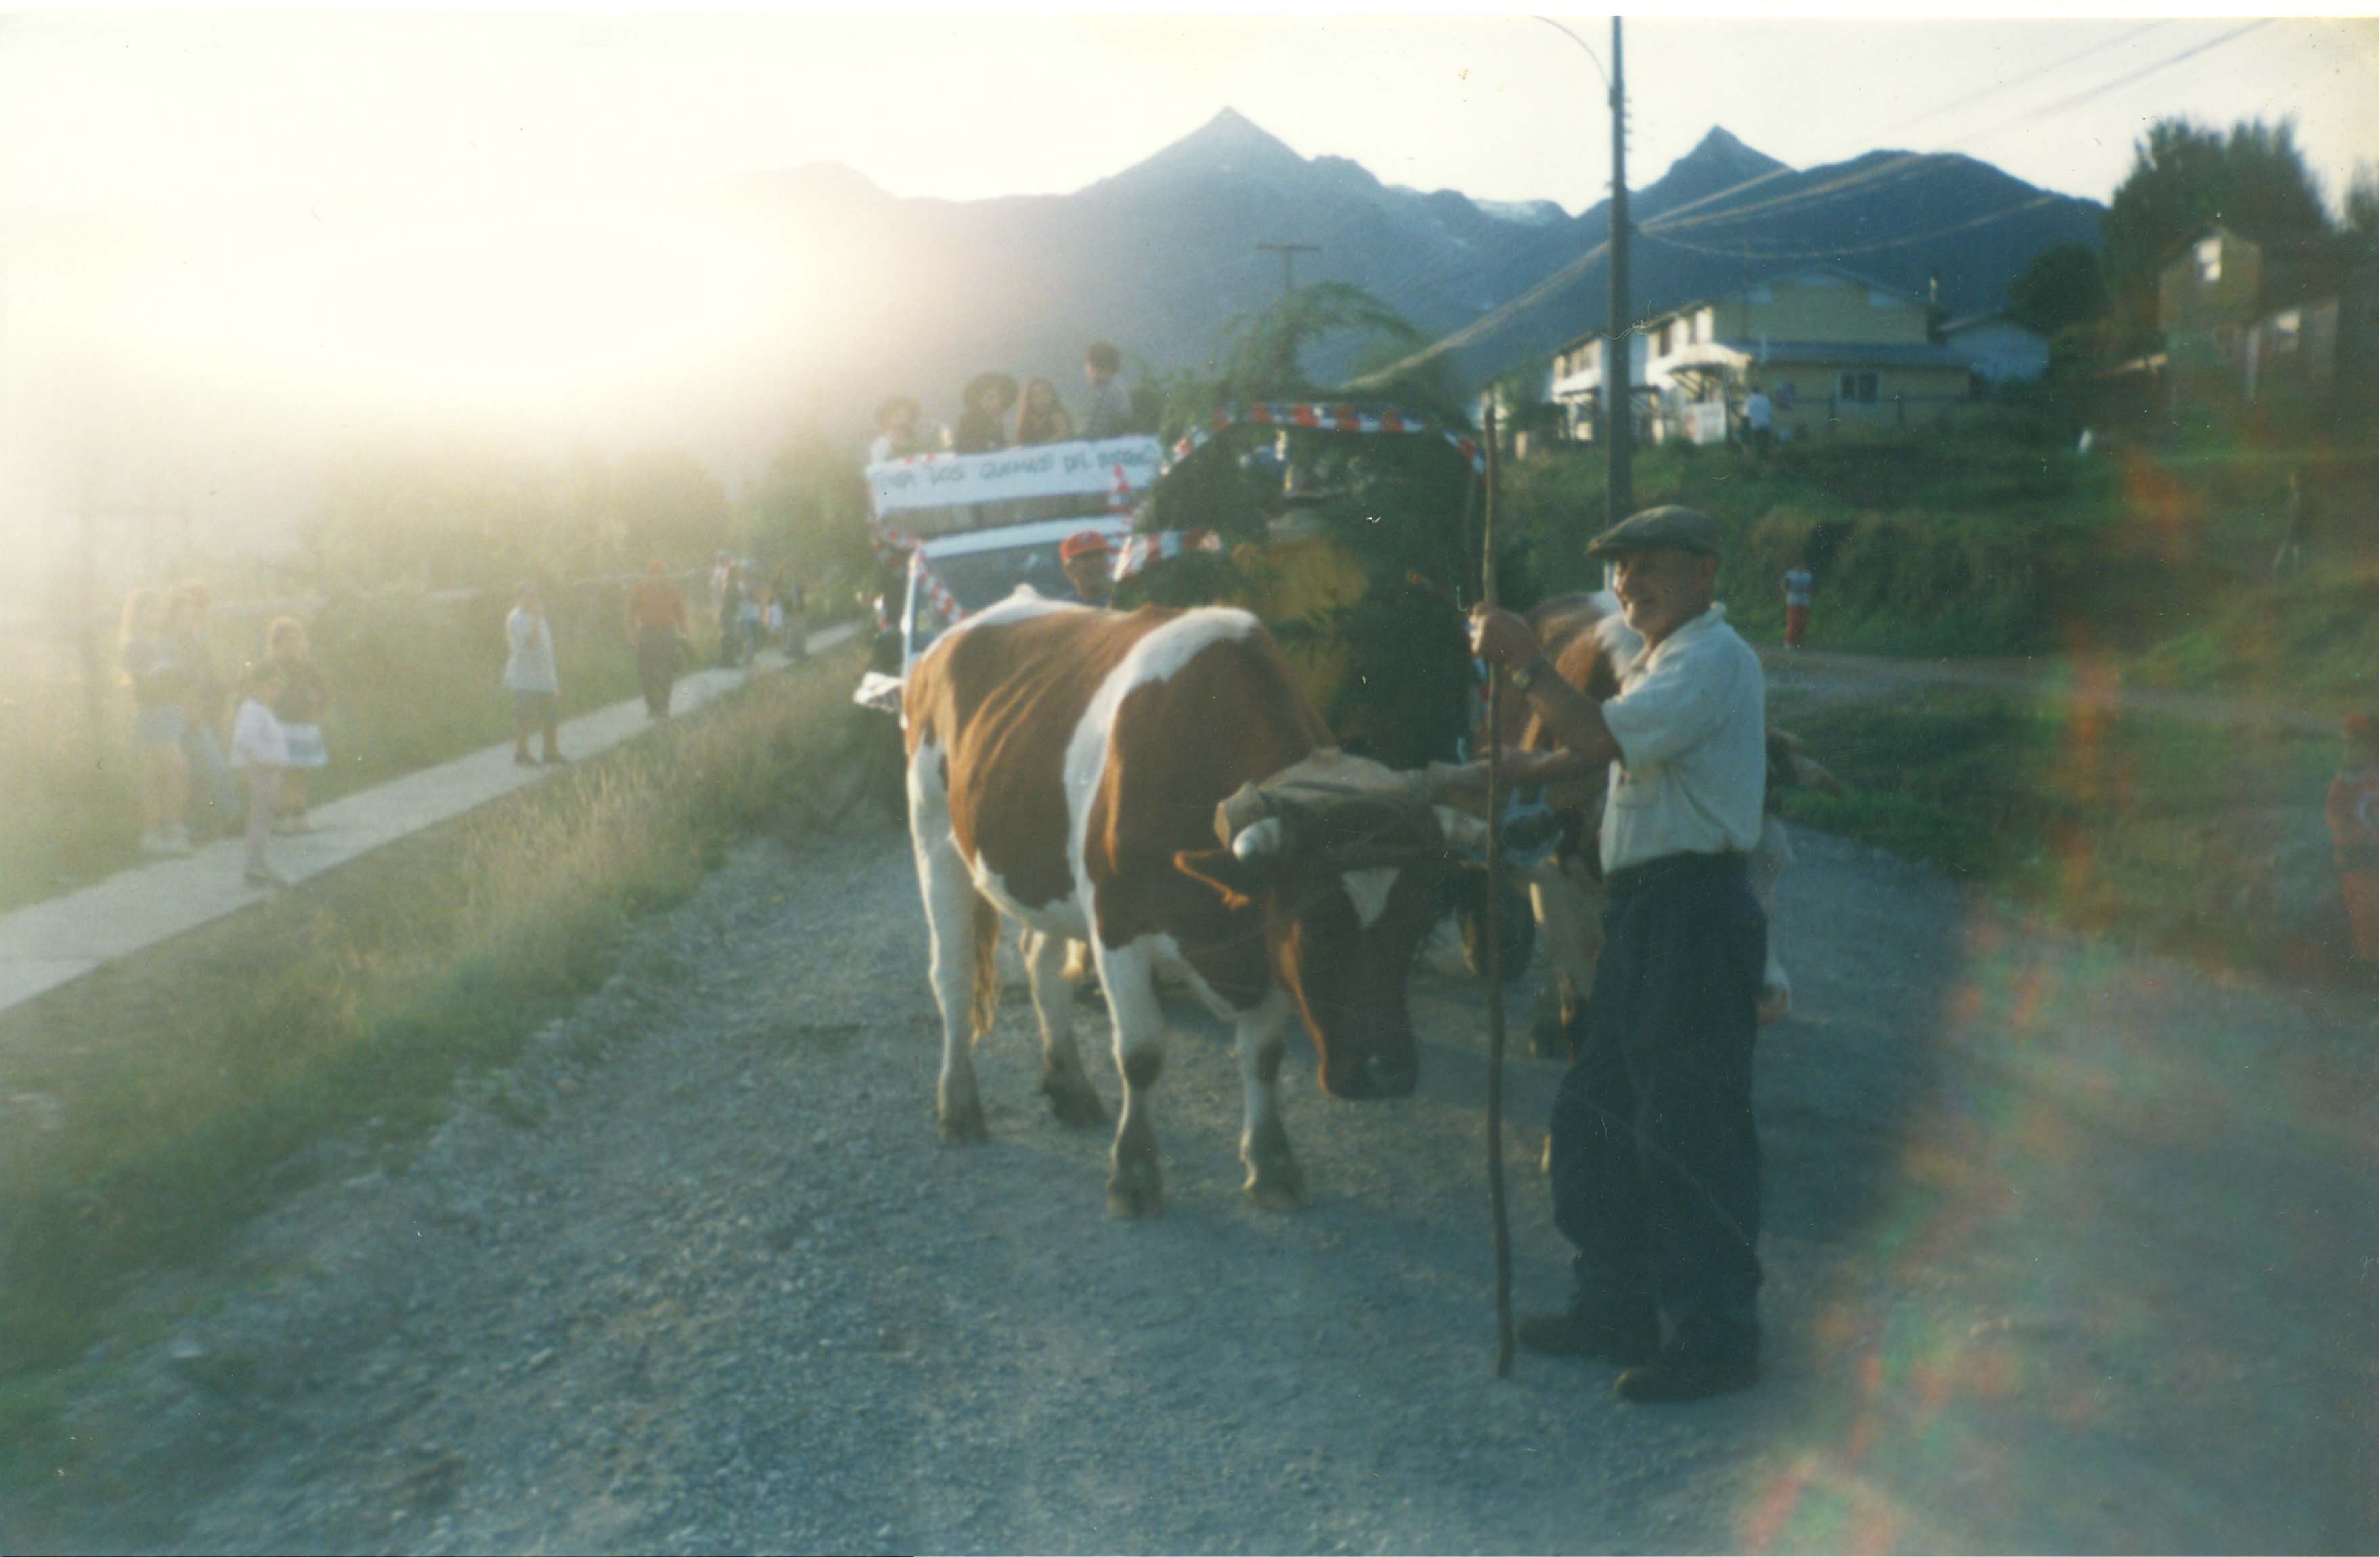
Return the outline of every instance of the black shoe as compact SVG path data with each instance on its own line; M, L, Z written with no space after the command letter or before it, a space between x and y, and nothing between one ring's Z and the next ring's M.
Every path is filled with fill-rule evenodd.
M1628 1318L1599 1321L1569 1313L1530 1315L1519 1320L1515 1336L1523 1348L1545 1355L1601 1358L1625 1368L1649 1362L1658 1353L1659 1342L1658 1318L1649 1310Z
M1663 1349L1644 1365L1629 1368L1615 1380L1614 1392L1621 1399L1639 1404L1681 1403L1739 1392L1752 1387L1757 1381L1756 1360L1751 1354L1688 1349L1673 1346Z

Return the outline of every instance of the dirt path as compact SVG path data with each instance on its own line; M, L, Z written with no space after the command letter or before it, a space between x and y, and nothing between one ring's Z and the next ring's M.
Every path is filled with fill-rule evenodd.
M1293 1062L1284 1104L1316 1194L1301 1213L1260 1213L1238 1191L1236 1071L1222 1033L1184 1009L1159 1110L1172 1207L1160 1221L1127 1226L1103 1215L1104 1138L1061 1128L1038 1105L1029 1010L1014 992L981 1062L993 1142L943 1148L929 1118L935 1028L905 839L889 832L745 849L686 906L647 927L627 968L403 1164L335 1144L292 1166L289 1194L218 1270L156 1287L154 1334L71 1378L55 1437L6 1472L0 1549L700 1551L2371 1550L2374 1543L2374 1045L2370 1006L2294 995L2008 925L1934 876L1862 848L1805 835L1778 916L1801 1015L1764 1038L1760 1100L1769 1193L1767 1382L1754 1394L1667 1411L1616 1404L1604 1369L1524 1358L1512 1380L1490 1380L1479 988L1420 974L1423 1088L1402 1104L1338 1104ZM1559 1298L1566 1273L1533 1163L1555 1071L1524 1060L1512 1071L1518 1280L1524 1309Z
M1861 700L1913 687L1940 687L2013 693L2070 706L2078 713L2154 715L2222 727L2268 726L2304 735L2337 737L2338 718L2323 711L2226 695L2122 687L2113 675L2102 676L2059 662L1932 659L1764 647L1759 650L1771 694L1825 700Z

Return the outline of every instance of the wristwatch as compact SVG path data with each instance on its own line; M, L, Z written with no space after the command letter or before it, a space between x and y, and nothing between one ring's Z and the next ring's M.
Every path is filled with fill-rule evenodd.
M1516 690L1525 694L1529 693L1537 681L1552 668L1551 662L1545 655L1539 655L1522 667L1508 673L1511 682Z

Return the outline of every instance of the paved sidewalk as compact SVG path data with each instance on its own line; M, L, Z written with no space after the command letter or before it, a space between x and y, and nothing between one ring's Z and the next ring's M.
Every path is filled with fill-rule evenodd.
M242 881L243 839L209 843L189 858L169 859L125 870L90 887L0 915L0 1013L14 1008L107 963L264 900L271 893ZM509 741L311 808L312 833L273 839L269 853L275 868L294 883L324 873L389 843L451 819L553 775L559 769L516 766ZM640 696L581 715L561 726L563 754L577 761L610 749L652 728ZM748 672L713 668L691 672L678 681L672 711L682 716L743 683ZM809 636L812 654L846 641L858 629L846 623ZM759 657L756 669L782 669L784 658L772 652Z

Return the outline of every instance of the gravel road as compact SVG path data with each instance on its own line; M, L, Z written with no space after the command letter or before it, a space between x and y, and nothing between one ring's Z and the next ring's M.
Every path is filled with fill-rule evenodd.
M623 973L468 1094L435 1138L402 1160L335 1142L290 1165L286 1190L217 1270L156 1284L153 1333L82 1370L51 1465L0 1496L5 1550L722 1551L2363 1550L2374 1547L2374 1007L2235 982L2108 945L2032 932L1914 866L1806 834L1777 915L1799 1011L1762 1040L1760 1098L1769 1197L1767 1380L1753 1394L1672 1409L1616 1403L1606 1368L1524 1357L1512 1379L1491 1379L1490 1259L1482 1185L1483 1001L1476 984L1417 974L1423 1087L1399 1104L1337 1104L1293 1060L1283 1104L1315 1193L1303 1212L1260 1213L1239 1191L1237 1079L1225 1033L1184 1004L1159 1104L1170 1210L1136 1225L1103 1214L1105 1134L1062 1128L1038 1105L1031 1013L1014 988L980 1062L992 1142L942 1146L930 1117L937 1025L905 839L886 829L747 846L687 903L646 925ZM1534 1172L1554 1068L1515 1059L1508 1141L1522 1308L1558 1300L1566 1268Z

